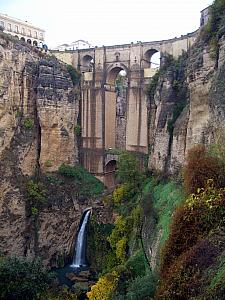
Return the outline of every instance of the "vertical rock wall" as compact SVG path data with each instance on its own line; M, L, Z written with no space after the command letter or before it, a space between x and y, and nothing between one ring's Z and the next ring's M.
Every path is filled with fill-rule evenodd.
M74 87L65 65L61 64L53 57L42 53L38 50L11 38L1 33L0 40L0 161L0 250L7 254L35 256L32 227L34 217L27 214L27 183L34 174L57 170L62 163L74 165L77 159L77 153L76 138L74 134L74 127L77 123L78 107L78 101L75 96ZM84 205L75 207L72 198L59 208L59 203L55 201L55 208L50 214L47 210L40 215L39 229L36 233L39 237L39 253L44 254L47 262L56 251L56 244L63 245L59 251L68 253L74 237L74 233L78 224ZM48 242L49 253L45 253L46 242L45 237L52 234L58 242L50 244L51 238ZM62 231L67 231L66 238L69 243L64 243ZM62 198L62 203L66 200Z
M220 48L218 62L218 69L216 68L217 62L212 56L212 49L199 41L194 45L188 57L187 65L183 71L185 74L185 84L187 84L186 104L179 116L174 124L172 134L168 129L169 122L173 119L174 108L178 100L175 93L176 85L176 74L171 74L167 72L160 77L153 102L150 106L149 113L150 116L149 129L150 155L149 164L150 169L155 169L163 172L174 173L178 173L180 169L185 163L185 158L190 148L197 144L203 144L207 146L217 141L219 134L221 140L221 132L224 132L225 124L224 110L223 90L222 86L224 82L224 62L225 58L224 49L224 39L220 39Z

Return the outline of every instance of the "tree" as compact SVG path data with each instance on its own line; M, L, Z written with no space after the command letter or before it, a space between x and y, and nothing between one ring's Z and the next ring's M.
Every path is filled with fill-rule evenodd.
M143 177L139 169L139 163L136 157L132 154L126 151L125 151L119 155L118 167L117 174L118 178L121 183L127 183L134 187L135 189L139 187L143 178Z
M1 259L0 264L0 299L9 300L15 299L18 300L31 300L40 299L41 295L46 291L53 278L53 273L49 273L46 269L44 269L40 260L36 260L32 261L22 258L14 257L10 257Z

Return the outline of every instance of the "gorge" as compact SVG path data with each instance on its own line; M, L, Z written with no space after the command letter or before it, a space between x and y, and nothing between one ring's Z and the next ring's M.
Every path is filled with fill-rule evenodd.
M9 258L13 255L32 262L40 257L46 269L62 268L66 265L78 266L87 264L84 257L85 233L87 231L87 259L93 279L74 283L73 287L69 292L53 285L34 295L32 299L78 299L84 296L91 300L124 299L207 299L224 299L224 250L225 240L224 235L225 129L225 32L223 23L225 12L225 1L214 0L210 23L193 33L174 40L104 47L75 51L46 53L0 32L0 255L0 299L11 299L4 288L11 273L5 274L8 260L12 271L15 265ZM127 80L123 82L126 92L119 99L116 90L116 79L121 70L126 70ZM161 56L161 64L158 71L151 66L151 57L158 50ZM73 260L75 238L77 231L76 255ZM16 294L17 299L27 299L20 295Z

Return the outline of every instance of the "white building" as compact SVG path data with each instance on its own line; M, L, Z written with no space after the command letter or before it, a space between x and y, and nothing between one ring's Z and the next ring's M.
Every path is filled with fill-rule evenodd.
M14 36L21 40L26 41L26 42L35 46L40 46L40 47L44 44L45 32L44 30L31 24L26 21L23 21L9 16L5 14L0 13L0 26L4 28L4 32L6 33Z
M91 44L86 41L82 40L78 40L74 42L73 42L70 44L63 44L58 46L53 49L54 50L64 51L68 50L72 50L83 49L92 48Z

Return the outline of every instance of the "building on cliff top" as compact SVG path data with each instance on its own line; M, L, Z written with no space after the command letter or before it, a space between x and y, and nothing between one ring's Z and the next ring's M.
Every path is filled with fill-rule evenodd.
M81 40L82 39L78 40L69 44L63 44L58 46L53 49L54 50L62 51L71 50L86 49L94 47L87 41Z
M44 43L45 35L45 30L42 29L27 22L28 21L23 21L9 16L5 14L0 13L0 26L4 28L4 32L8 34L12 35L18 38L19 39L24 41L35 46L39 46L42 47Z
M200 27L204 26L208 22L210 15L210 7L212 6L209 6L207 7L201 11Z

